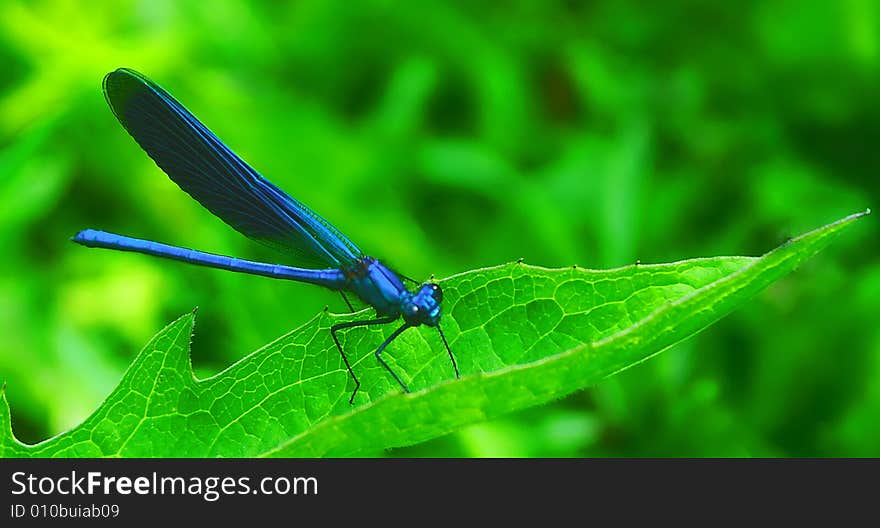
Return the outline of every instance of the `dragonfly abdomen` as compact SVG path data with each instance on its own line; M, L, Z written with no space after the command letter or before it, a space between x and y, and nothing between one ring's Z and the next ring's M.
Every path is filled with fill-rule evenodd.
M224 270L309 283L335 290L345 289L347 284L346 278L341 270L335 269L318 270L292 267L283 265L258 262L186 248L90 229L86 229L73 236L73 241L85 246L135 252Z

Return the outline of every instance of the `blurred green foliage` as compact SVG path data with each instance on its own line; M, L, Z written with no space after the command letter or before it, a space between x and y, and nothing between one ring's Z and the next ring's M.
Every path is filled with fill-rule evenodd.
M794 235L880 203L880 6L872 0L725 2L562 1L393 3L384 1L267 3L154 1L103 3L8 0L0 11L0 379L7 381L15 434L32 443L77 424L109 393L136 352L164 325L195 306L201 306L193 344L194 367L201 376L216 371L296 326L324 307L345 308L338 296L315 287L192 267L131 254L91 250L67 242L77 230L89 227L254 259L278 257L229 229L170 182L119 126L102 99L100 80L119 65L137 69L164 86L258 170L339 227L364 249L419 280L522 258L533 264L598 268L724 254L759 255ZM387 453L397 456L880 456L880 271L876 221L871 216L807 265L704 333L596 387L550 405L476 426L425 444Z

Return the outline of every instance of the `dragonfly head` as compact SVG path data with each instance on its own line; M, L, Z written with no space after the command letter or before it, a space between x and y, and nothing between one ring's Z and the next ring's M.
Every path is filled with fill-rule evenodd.
M407 295L402 304L402 314L405 322L411 326L418 326L422 324L433 327L439 325L441 313L440 303L442 300L442 291L439 285L432 283L422 285L416 293Z

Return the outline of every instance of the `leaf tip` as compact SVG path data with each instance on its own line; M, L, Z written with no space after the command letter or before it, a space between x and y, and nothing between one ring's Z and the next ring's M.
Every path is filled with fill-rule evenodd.
M873 211L869 208L864 209L866 210L856 213L852 214L848 216L830 224L826 227L839 226L851 223L855 221L870 215Z
M869 207L863 211L853 214L841 220L842 221L849 221L861 218L867 216L871 215L872 209Z

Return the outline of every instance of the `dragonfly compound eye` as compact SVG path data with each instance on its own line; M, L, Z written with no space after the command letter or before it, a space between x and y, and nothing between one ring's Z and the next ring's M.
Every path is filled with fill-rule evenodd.
M432 298L438 305L442 300L443 296L442 291L439 285L433 283L429 283L422 286L418 292L418 296L422 298Z

